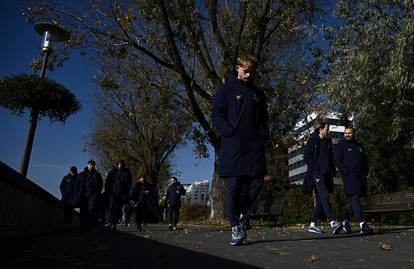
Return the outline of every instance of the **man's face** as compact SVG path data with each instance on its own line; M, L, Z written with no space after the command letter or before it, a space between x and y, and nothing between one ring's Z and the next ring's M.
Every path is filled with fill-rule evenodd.
M117 166L118 169L122 169L122 164L120 163L118 163Z
M142 183L144 183L145 179L146 178L142 177L138 180Z
M90 163L89 162L87 166L88 170L88 171L92 171L94 168L94 164Z
M320 129L319 133L322 138L327 138L329 134L329 126L327 123L324 128L320 128Z
M353 130L351 129L345 129L344 134L344 138L346 141L350 141L353 137Z
M255 70L253 66L248 66L238 65L237 64L236 69L238 75L238 79L243 81L247 82L251 80L254 74Z

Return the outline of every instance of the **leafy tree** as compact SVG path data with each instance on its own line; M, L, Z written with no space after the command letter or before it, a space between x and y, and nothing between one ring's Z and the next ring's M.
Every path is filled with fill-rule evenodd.
M179 93L186 99L194 119L193 134L199 155L205 156L206 143L210 143L214 149L215 157L215 172L219 161L220 136L212 127L210 117L210 108L214 90L222 83L233 68L238 55L248 53L256 57L259 63L256 84L268 92L272 133L280 139L286 134L313 99L312 85L318 80L317 69L309 68L315 61L314 41L310 39L318 10L318 1L306 0L284 1L219 1L215 0L201 1L172 1L156 0L135 1L91 0L84 6L70 7L47 0L43 1L29 1L24 14L30 23L41 20L51 20L70 29L72 38L70 44L88 52L88 46L92 46L101 52L122 58L145 59L144 63L155 63L170 71L180 82ZM223 198L223 184L216 174L213 179L211 199L212 207L211 217L219 219L224 217Z
M33 75L17 75L12 77L5 77L0 80L0 105L11 111L12 113L20 116L28 110L30 111L34 110L38 111L40 117L48 117L51 122L59 121L64 123L69 116L79 111L81 107L74 94L61 84L53 80L45 78L43 79Z
M140 64L127 58L123 60L112 60L105 63L102 67L103 72L95 78L102 90L96 98L97 106L89 142L89 148L98 155L101 162L108 170L118 159L125 159L135 174L140 173L146 173L148 180L156 186L158 190L162 182L172 172L170 163L175 149L183 142L190 129L191 120L182 103L181 97L176 94L177 81L171 79L168 71L152 66L140 71Z
M414 15L414 7L411 1L384 1L380 0L350 1L338 0L335 11L339 21L330 30L329 40L332 49L329 55L328 76L323 86L324 90L340 108L346 114L353 114L359 137L365 145L370 161L370 181L372 192L388 192L397 190L413 184L414 167L410 164L414 162Z

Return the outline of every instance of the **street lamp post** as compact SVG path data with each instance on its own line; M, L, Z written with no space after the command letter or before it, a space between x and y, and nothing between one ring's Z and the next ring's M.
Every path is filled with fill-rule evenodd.
M43 42L42 48L43 58L41 70L40 75L41 78L44 78L47 67L47 63L50 55L53 51L52 46L54 42L65 41L70 38L70 33L66 30L56 25L47 23L37 23L35 26L35 30L44 37ZM35 134L39 115L39 108L32 108L31 110L26 140L26 143L21 163L21 167L20 171L22 175L26 177L32 149Z

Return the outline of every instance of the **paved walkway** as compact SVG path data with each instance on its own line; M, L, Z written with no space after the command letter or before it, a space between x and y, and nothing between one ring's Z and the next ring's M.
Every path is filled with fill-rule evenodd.
M197 269L202 268L242 268L250 269L259 268L414 268L414 227L388 228L378 229L374 235L364 236L356 234L334 236L328 233L321 235L310 234L301 228L264 228L249 230L249 245L237 247L228 246L229 230L217 227L196 226L186 225L175 231L168 231L164 225L150 225L142 232L137 232L131 228L122 228L115 232L99 230L88 232L77 232L52 234L32 237L24 239L2 240L0 244L0 268L7 268L116 268L146 268L150 269L163 268Z

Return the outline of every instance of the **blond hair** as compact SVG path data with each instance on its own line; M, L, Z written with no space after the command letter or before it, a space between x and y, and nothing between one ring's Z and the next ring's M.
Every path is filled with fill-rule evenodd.
M243 55L237 58L236 66L242 66L246 68L256 68L257 63L255 58L253 56L249 55Z

